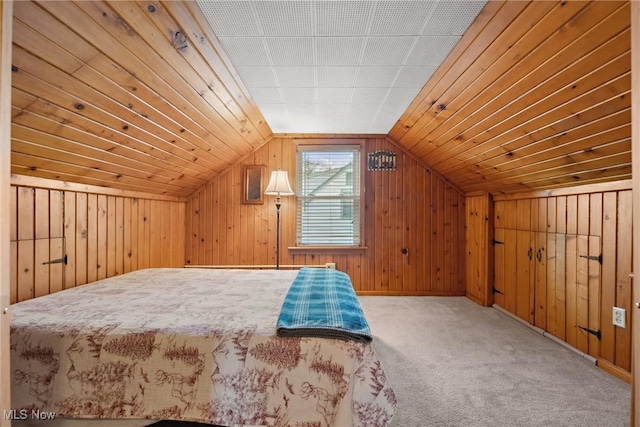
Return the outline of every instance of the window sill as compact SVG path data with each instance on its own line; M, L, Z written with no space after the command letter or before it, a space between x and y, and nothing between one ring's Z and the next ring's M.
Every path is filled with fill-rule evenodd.
M369 247L363 246L297 246L295 247L288 247L289 252L294 254L307 253L318 253L325 254L323 253L340 254L342 253L347 254L364 254Z

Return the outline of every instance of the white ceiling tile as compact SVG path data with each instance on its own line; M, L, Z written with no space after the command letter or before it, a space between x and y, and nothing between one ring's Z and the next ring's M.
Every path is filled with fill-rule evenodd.
M257 37L220 37L219 39L231 61L236 66L265 66L270 65L267 53L264 47L262 39Z
M288 108L289 114L295 114L301 116L310 116L317 117L318 106L314 103L302 104L304 103L289 103Z
M386 97L389 90L388 88L354 88L352 100L352 104L365 104L379 106L383 102Z
M372 116L347 116L344 126L344 133L369 133L369 129L373 121Z
M437 69L437 67L403 66L392 87L418 88L422 88Z
M291 127L289 118L285 104L263 104L259 106L260 110L267 121L269 125L274 132L285 132Z
M421 36L418 39L406 62L407 65L430 66L438 67L461 38L458 36Z
M413 100L419 92L419 88L391 88L385 100L385 105L389 104L398 105L404 106L406 108Z
M218 37L225 36L259 36L260 32L253 14L251 5L251 1L216 1L196 0L203 13ZM238 16L243 16L245 19L237 19Z
M276 87L277 85L273 70L271 67L235 67L243 82L248 88L257 87Z
M318 111L319 117L330 117L338 115L343 117L347 112L349 108L349 104L328 104L324 105L320 104L318 106Z
M266 40L273 65L278 66L300 66L313 65L314 61L313 42L313 38L309 37L268 37Z
M357 76L355 86L358 87L390 87L395 79L400 67L396 66L391 67L360 67Z
M320 114L317 121L318 125L318 132L323 133L342 133L346 122L346 118L344 114L331 115L327 114Z
M346 104L350 103L352 96L353 89L349 88L321 88L323 87L317 89L318 97L318 102L320 105L325 104Z
M314 67L310 66L305 67L275 67L273 68L278 79L280 87L315 87L315 72Z
M268 87L266 88L250 88L249 90L251 95L253 99L259 106L263 104L273 104L284 103L279 89L274 87Z
M318 36L347 36L366 35L368 25L373 9L374 1L315 1L316 29Z
M418 35L436 2L426 1L408 1L392 0L390 1L377 1L371 27L370 34L375 35Z
M366 39L362 37L317 37L318 65L325 66L348 66L357 65Z
M316 105L290 105L288 109L289 117L292 128L291 132L308 133L312 133L317 132L317 127L318 123L317 112L315 109ZM305 129L310 129L310 131L306 131Z
M312 3L307 1L285 1L279 0L277 1L254 1L254 7L264 35L267 36L311 36L313 33L313 24Z
M367 127L369 123L370 124L377 114L380 105L353 105L352 103L346 116L347 120L347 123L354 122L358 122L360 123L367 122Z
M389 104L386 103L382 105L377 113L376 120L383 120L387 117L396 117L396 121L406 109L407 105Z
M336 134L349 133L344 130L345 121L346 121L344 116L335 119L329 120L319 120L318 123L317 133L327 134L331 133Z
M439 1L429 19L423 29L422 35L463 35L467 28L475 19L486 3L485 1L472 0L468 1L460 0L454 1Z
M317 102L316 97L316 88L281 88L282 94L283 92L284 99L287 104L314 104Z
M348 88L353 86L357 70L357 67L318 67L317 71L318 81L318 87L322 88L323 87L331 88L346 87Z
M387 133L451 51L466 29L484 6L484 0L197 0L237 72L273 131L277 133L297 132L308 133Z
M410 37L372 37L367 39L365 50L361 63L363 66L384 65L402 65L406 57L414 42L414 38Z

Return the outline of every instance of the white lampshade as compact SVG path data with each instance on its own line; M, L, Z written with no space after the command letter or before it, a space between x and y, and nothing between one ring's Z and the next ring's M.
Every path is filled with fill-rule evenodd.
M275 170L277 171L272 171L270 179L264 194L271 195L281 196L290 195L295 195L290 185L287 172L282 170Z

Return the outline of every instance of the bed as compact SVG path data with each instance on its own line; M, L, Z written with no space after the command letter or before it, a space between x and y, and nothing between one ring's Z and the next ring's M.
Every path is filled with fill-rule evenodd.
M69 419L162 420L185 420L226 426L383 427L389 425L396 408L395 395L371 344L357 340L299 336L281 337L276 334L276 323L288 290L299 272L291 270L213 270L188 268L140 270L13 305L11 333L12 408L22 414L49 413Z

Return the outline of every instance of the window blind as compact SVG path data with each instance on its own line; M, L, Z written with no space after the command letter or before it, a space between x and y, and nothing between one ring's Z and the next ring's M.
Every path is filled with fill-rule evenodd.
M299 146L297 156L296 190L297 202L297 246L360 246L360 210L361 190L360 176L361 158L359 146Z

